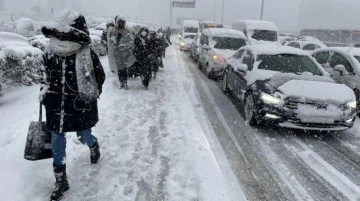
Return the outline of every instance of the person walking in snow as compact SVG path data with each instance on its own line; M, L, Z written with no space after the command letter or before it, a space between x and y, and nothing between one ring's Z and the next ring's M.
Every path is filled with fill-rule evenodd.
M149 38L149 49L152 55L153 54L154 54L156 58L156 61L152 63L152 65L151 69L153 74L153 78L156 79L156 75L159 68L159 66L163 67L162 62L162 42L163 42L161 38L157 35L155 31L151 30L150 29Z
M170 40L172 32L171 34L171 28L168 26L165 31L167 43L168 42L171 46L172 44Z
M57 17L56 23L42 28L42 32L50 41L48 46L44 53L43 61L41 91L39 99L46 108L47 129L51 132L52 136L53 166L56 182L55 187L51 194L50 201L56 201L61 200L65 191L69 189L66 170L66 140L65 136L66 132L76 132L80 142L87 145L90 150L90 161L92 164L96 163L100 157L99 143L97 138L92 135L92 128L99 121L97 103L97 99L100 95L102 91L102 86L105 80L105 74L103 68L97 55L90 47L91 40L84 16L74 11L64 10L59 13Z
M141 27L143 28L140 28L138 33L136 37L135 38L135 45L134 54L137 60L138 65L141 72L142 82L146 89L148 88L151 77L151 67L156 58L154 54L152 54L150 48L148 34L149 36L149 30L145 27Z
M158 34L161 39L162 43L162 51L161 53L163 58L165 58L166 49L169 45L167 38L166 40L165 30L164 32L161 28L158 30Z
M133 54L134 44L134 37L131 31L126 27L126 20L117 16L115 18L115 27L110 29L107 36L109 64L110 68L113 73L117 72L119 78L120 84L120 88L128 89L127 81L128 75L128 68L132 66L136 60Z

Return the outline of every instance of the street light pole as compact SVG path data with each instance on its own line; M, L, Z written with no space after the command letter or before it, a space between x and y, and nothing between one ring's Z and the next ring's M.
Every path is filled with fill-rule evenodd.
M265 0L262 0L261 9L261 13L260 20L263 20L264 10L264 6Z
M172 1L170 1L170 26L172 29L172 20L173 16L172 5Z
M222 24L224 24L224 8L225 0L223 0L222 11Z

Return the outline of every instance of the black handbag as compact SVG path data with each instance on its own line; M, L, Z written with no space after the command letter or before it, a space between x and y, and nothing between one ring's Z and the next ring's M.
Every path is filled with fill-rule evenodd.
M33 161L46 159L51 158L53 157L51 141L51 134L48 130L46 126L46 122L42 122L42 105L40 102L39 121L32 121L30 124L28 132L27 137L24 154L24 159Z

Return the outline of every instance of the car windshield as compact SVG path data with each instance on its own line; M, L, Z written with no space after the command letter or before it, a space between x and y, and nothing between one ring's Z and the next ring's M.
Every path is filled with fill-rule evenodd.
M261 62L260 63L258 67L258 69L277 71L284 73L290 73L301 74L306 72L310 72L314 75L323 75L321 71L315 63L307 56L302 55L286 54L280 54L276 55L260 55L257 60Z
M215 44L214 48L219 49L226 49L237 50L242 47L246 45L246 41L245 40L241 38L223 37L215 37L212 39L216 42L216 46Z
M196 27L184 27L184 32L187 33L198 33L198 28Z
M262 30L254 30L254 32L252 36L250 37L256 40L269 41L277 41L278 37L277 39L277 33L276 31Z
M195 35L188 35L184 36L185 40L186 38L193 39L195 38Z

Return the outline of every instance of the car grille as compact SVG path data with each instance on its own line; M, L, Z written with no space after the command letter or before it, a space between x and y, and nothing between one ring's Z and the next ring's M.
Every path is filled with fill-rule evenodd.
M328 105L327 103L315 101L310 100L306 100L295 98L287 98L285 105L285 107L289 108L290 109L298 109L298 105L301 104L306 105L310 105L315 107L319 109L326 109Z
M345 123L341 121L334 121L334 123L333 124L321 123L303 123L299 121L292 121L292 123L298 126L304 127L315 128L334 128L344 126Z

